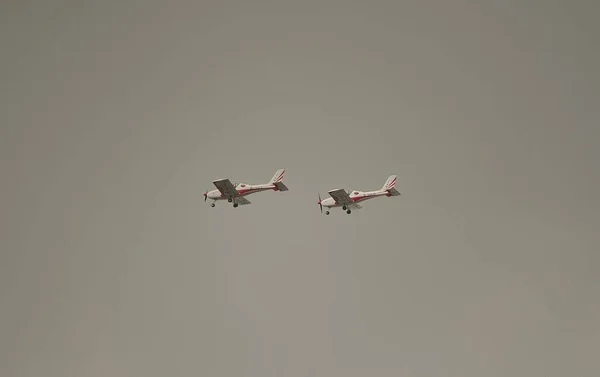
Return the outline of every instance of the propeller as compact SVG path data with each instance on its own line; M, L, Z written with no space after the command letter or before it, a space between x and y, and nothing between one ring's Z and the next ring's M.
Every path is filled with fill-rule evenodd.
M207 195L208 191L206 191L203 193L204 199L205 203L207 199Z
M323 211L323 207L321 203L322 201L320 196L320 192L318 195L319 200L318 201L319 207L320 205L321 214Z

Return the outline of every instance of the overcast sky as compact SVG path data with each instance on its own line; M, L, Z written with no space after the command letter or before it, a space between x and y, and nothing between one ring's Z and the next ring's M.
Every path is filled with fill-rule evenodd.
M600 167L598 5L591 1L411 1L155 1L8 1L1 6L0 185L0 375L8 377L200 376L231 377L507 377L595 377L600 375L600 236ZM287 192L264 192L249 197L253 204L234 209L222 201L213 209L201 197L218 177L249 183L266 183L278 168L286 168ZM397 174L400 197L375 199L349 215L337 208L329 217L320 214L316 196L334 188L369 190L380 188L389 174Z

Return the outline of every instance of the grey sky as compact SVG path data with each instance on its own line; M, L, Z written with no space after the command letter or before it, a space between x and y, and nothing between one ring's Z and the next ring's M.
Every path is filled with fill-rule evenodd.
M0 293L0 375L13 377L164 376L328 376L592 377L600 374L600 284L598 247L600 175L598 7L593 1L278 1L105 1L89 2L7 2L0 13L1 101ZM211 209L201 195L216 177L255 183L267 181L278 168L287 168L288 192L255 194L250 205L234 210L224 202ZM320 215L316 195L337 188L379 189L389 174L397 174L400 198L373 200L349 216L337 209L328 217Z

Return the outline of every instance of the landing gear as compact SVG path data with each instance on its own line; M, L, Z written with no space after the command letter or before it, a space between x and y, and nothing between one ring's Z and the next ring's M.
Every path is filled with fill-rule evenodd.
M345 205L341 208L344 210L348 209L347 208Z
M346 212L347 214L351 214L351 210L349 209L347 209Z
M228 202L231 203L232 203L233 199L232 198L228 198Z
M215 203L211 203L211 207L215 207Z
M235 208L237 208L238 207L238 203L235 203L234 201L233 206Z
M328 215L331 213L328 211L326 211L325 214Z

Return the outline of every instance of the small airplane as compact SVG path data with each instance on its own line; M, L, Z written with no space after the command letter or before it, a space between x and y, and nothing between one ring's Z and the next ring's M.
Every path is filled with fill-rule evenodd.
M279 191L288 191L288 189L282 181L285 174L285 169L279 169L268 183L255 185L242 183L233 185L229 179L221 179L213 181L213 184L218 188L215 190L203 192L205 203L207 199L212 199L211 207L215 207L215 202L219 200L226 200L230 203L233 203L233 207L236 208L240 205L252 204L245 196L255 193L268 190Z
M350 190L347 192L343 189L336 189L328 191L328 194L332 197L321 200L320 193L318 203L322 214L323 210L323 206L327 208L325 214L330 215L329 209L339 207L346 211L347 214L350 214L352 209L360 209L363 207L357 203L378 197L385 196L389 197L402 195L395 189L397 178L396 174L388 177L388 178L382 188L378 190L365 192L354 190L355 191Z

